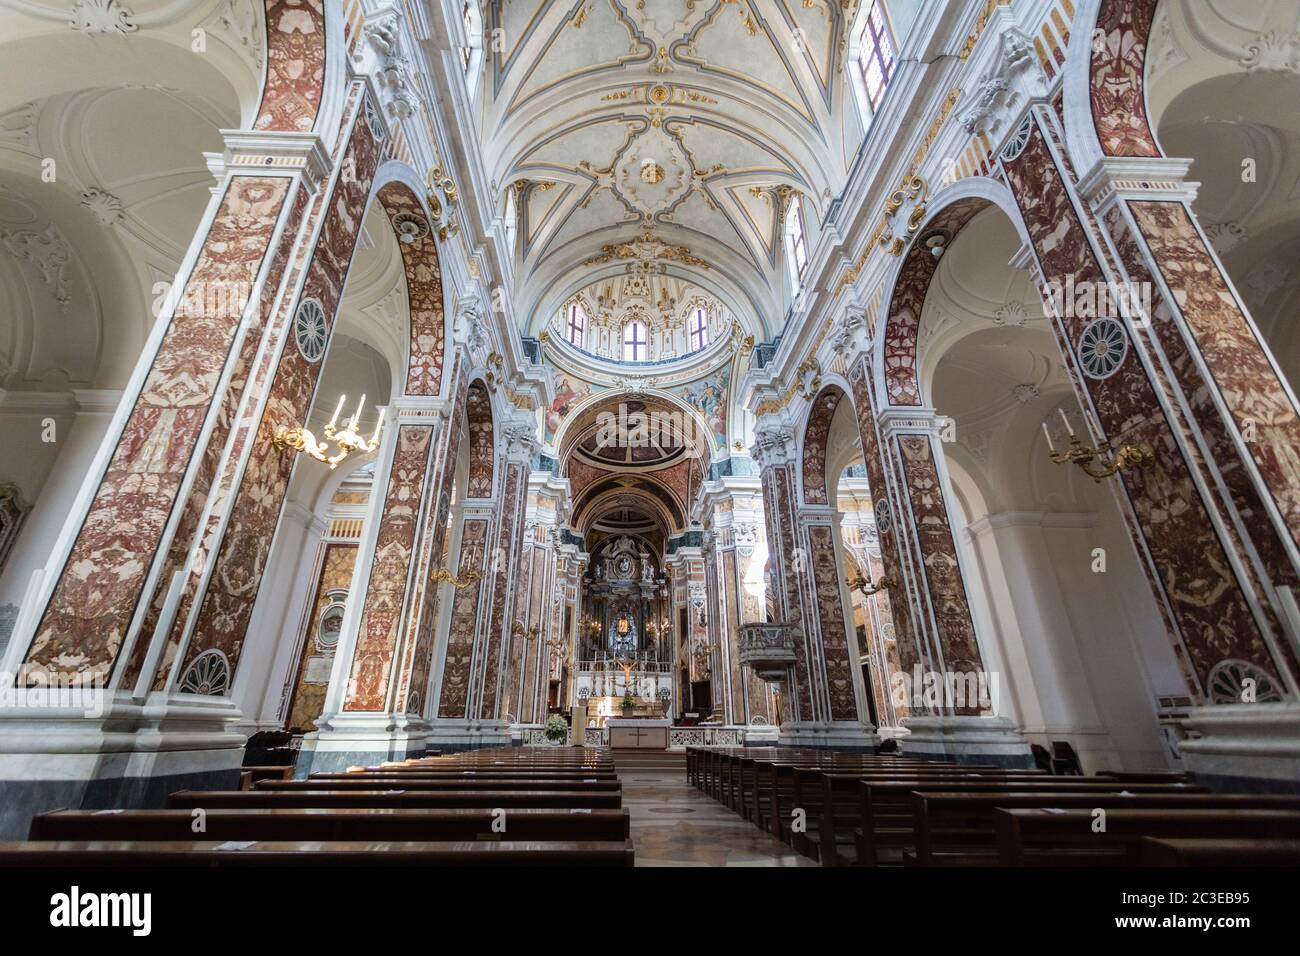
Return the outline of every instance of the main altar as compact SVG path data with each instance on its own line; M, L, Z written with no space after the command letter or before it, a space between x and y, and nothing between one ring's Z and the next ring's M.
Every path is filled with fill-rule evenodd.
M611 717L606 722L609 738L609 746L614 749L649 749L664 750L668 749L670 720L663 718L655 719Z

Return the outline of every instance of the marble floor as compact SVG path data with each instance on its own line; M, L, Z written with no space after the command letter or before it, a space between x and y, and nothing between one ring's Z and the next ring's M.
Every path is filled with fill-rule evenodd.
M817 866L814 862L792 850L690 785L686 780L684 756L659 753L628 753L615 751L615 765L623 787L623 806L628 809L637 866L728 866L789 867Z

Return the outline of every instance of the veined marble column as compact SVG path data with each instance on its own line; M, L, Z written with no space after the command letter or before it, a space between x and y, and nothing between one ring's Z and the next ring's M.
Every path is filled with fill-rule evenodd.
M1188 162L1120 149L1085 171L1073 168L1055 110L1034 108L1000 158L1023 219L1055 328L1086 414L1089 442L1116 449L1125 444L1151 450L1150 466L1125 470L1116 478L1134 539L1194 699L1201 705L1187 724L1200 736L1180 746L1187 768L1218 777L1262 777L1293 782L1300 763L1300 613L1295 604L1300 468L1296 463L1298 424L1295 403L1199 230L1189 206L1193 187L1183 182ZM1151 3L1127 4L1128 13L1150 12ZM1100 353L1096 345L1103 333L1111 343Z
M877 410L864 329L858 329L852 343L846 342L850 381L871 494L875 500L874 515L885 575L892 580L889 599L901 669L899 677L908 712L905 751L960 760L992 760L1006 764L1029 765L1030 748L1006 717L985 712L993 702L992 676L985 673L950 513L951 490L938 433L943 423L931 410L918 408Z
M795 434L781 411L758 419L754 454L760 466L768 545L768 621L791 626L795 657L782 706L781 742L786 745L864 748L875 746L874 729L861 719L846 629L843 571L835 540L833 510L827 505L799 505L798 478L800 463Z
M459 574L463 581L468 570L477 571L479 578L455 592L429 743L444 749L506 744L510 740L503 703L507 640L512 621L508 613L519 558L530 460L536 447L536 424L532 416L515 416L493 423L487 391L477 382L468 399L468 418L471 463L468 492L462 504Z
M530 475L510 637L509 668L505 693L504 713L518 725L542 724L546 718L549 683L548 665L551 652L564 642L564 588L559 550L559 525L563 522L568 500L567 480L559 478L548 471L533 471Z
M455 457L460 431L454 391L452 399L404 398L395 400L388 410L388 422L381 441L371 498L348 601L319 730L305 738L295 773L299 775L422 754L427 730L420 688L427 686L431 642L420 640L421 630L432 630L432 614L422 614L425 594L439 585L428 580L434 554L440 560ZM420 673L412 691L412 667ZM417 659L417 644L427 648Z
M31 794L9 804L36 811L52 806L141 805L174 788L227 785L236 779L244 737L229 731L239 715L229 697L170 699L144 705L155 684L148 664L156 660L187 570L204 561L206 539L195 540L214 494L229 441L243 438L238 416L271 330L279 324L279 302L292 297L292 264L312 231L307 225L334 190L340 156L313 128L338 116L326 102L326 39L342 36L341 21L328 20L323 0L267 0L266 13L267 70L261 103L250 130L227 132L225 155L209 158L218 183L114 418L13 637L10 660L21 664L21 673L3 678L18 691L50 683L88 689L87 706L73 715L27 696L0 714L0 762L0 782ZM215 661L196 682L219 695L228 691L234 676L228 661ZM22 836L27 825L20 815L4 814L0 836ZM45 742L58 739L57 753L41 751ZM359 84L350 106L362 109Z
M901 673L887 588L866 596L850 590L851 613L862 612L866 644L858 650L870 669L870 688L866 688L874 699L878 726L896 727L908 714L905 703L897 702L890 692L893 675ZM874 510L868 482L862 477L840 478L840 496L838 506L843 515L840 531L843 543L869 581L878 583L885 574L878 537L875 529Z
M718 656L725 679L722 716L727 724L747 726L754 735L763 735L762 725L775 725L775 713L770 685L755 676L748 665L741 665L739 625L764 621L765 602L762 566L766 554L761 485L759 478L726 476L705 484L702 494L702 506L714 535L713 559L715 577L719 586L714 592L721 624Z

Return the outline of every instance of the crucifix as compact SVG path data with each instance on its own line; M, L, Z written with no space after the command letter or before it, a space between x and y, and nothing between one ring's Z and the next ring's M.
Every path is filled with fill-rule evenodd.
M636 659L618 658L615 662L623 672L625 677L624 690L625 697L632 697L632 691L631 676L637 665Z

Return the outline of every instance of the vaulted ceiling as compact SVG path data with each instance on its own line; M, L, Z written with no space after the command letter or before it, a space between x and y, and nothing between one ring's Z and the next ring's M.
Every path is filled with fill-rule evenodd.
M575 3L508 0L490 5L486 46L494 50L483 101L482 148L504 208L506 190L517 183L520 213L515 294L532 335L542 328L564 298L602 278L640 272L680 276L713 291L761 341L775 333L784 312L778 191L796 190L808 199L807 210L818 219L840 186L860 134L852 109L845 111L847 84L839 66L844 28L843 4L827 0L582 0Z

